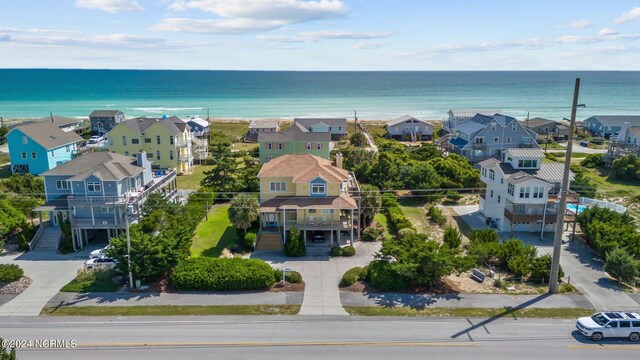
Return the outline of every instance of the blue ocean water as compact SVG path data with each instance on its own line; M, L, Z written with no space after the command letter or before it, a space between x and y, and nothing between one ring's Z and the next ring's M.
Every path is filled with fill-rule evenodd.
M241 118L256 118L314 116L330 116L353 117L353 111L357 109L359 118L382 119L408 114L429 119L441 119L450 108L473 108L502 109L504 113L517 117L540 116L558 120L569 116L575 77L582 77L580 101L588 106L579 110L578 120L594 114L640 114L640 72L575 72L567 71L545 72L280 72L260 71L184 71L0 69L0 118L44 117L50 113L66 116L87 116L93 109L120 109L130 116L171 114L180 115L205 115L208 108L212 117Z

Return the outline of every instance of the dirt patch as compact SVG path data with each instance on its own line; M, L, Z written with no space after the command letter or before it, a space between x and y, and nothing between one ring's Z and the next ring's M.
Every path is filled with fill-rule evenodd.
M278 283L274 285L270 290L269 288L269 292L300 292L304 291L305 287L305 283L304 282L300 283L291 283L287 282L285 283Z
M457 293L461 292L447 281L440 282L437 286L428 288L424 287L414 287L400 291L385 291L374 288L367 281L359 281L352 285L347 287L340 287L340 291L362 293L397 293L421 295L436 295Z
M546 291L546 286L541 284L540 285L536 285L526 282L523 283L518 281L506 280L508 275L507 273L496 272L493 278L488 277L481 283L471 278L470 271L456 275L452 275L445 277L444 281L448 283L452 288L456 288L459 292L464 293L495 294L539 294ZM504 286L500 287L495 287L495 279L504 279Z

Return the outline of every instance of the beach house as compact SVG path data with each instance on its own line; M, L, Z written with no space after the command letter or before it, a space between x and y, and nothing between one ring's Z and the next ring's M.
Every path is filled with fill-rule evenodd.
M568 124L538 117L526 120L520 122L521 124L527 128L533 131L537 134L537 138L542 141L547 139L555 141L567 140L569 133L569 129Z
M188 125L182 120L175 116L163 118L156 118L140 117L123 121L107 134L108 146L109 151L128 156L135 155L140 150L144 150L148 159L153 164L154 168L170 169L180 173L192 173L194 156L192 147L193 139Z
M249 124L249 128L244 140L247 142L258 142L258 135L261 133L267 133L280 132L280 121L277 119L264 119L260 120L252 120Z
M46 203L33 210L42 214L47 213L50 220L36 236L33 243L37 247L43 232L58 234L53 238L57 245L60 236L59 223L60 219L69 221L71 227L74 249L80 249L93 237L102 236L106 239L117 236L125 230L127 223L138 222L142 215L142 206L151 193L161 193L165 199L173 199L177 193L176 182L176 173L172 170L157 170L153 171L144 150L129 156L106 152L93 152L87 153L42 174L45 183ZM52 237L46 237L50 241Z
M209 134L210 130L210 123L206 120L199 117L191 117L187 119L183 119L188 126L193 136L201 137L205 137Z
M558 194L560 190L564 171L564 164L558 163L543 163L544 154L540 149L522 148L514 148L505 150L502 161L495 159L490 159L480 162L481 181L485 184L485 189L480 198L479 210L486 218L487 224L494 226L501 231L524 231L531 232L554 231L554 227L558 213ZM567 202L577 204L579 197L571 191ZM574 180L573 172L569 180ZM573 216L570 211L567 216Z
M301 125L311 132L322 132L331 134L331 140L339 140L345 136L347 132L347 118L294 118L294 124L296 123Z
M329 159L331 139L332 135L328 132L313 132L304 127L299 123L294 122L292 126L281 132L260 132L258 135L260 163L265 163L280 156L288 154L311 154L325 159Z
M83 139L73 131L65 132L57 125L49 121L33 121L20 125L16 126L10 130L7 136L12 173L29 173L35 175L40 174L55 167L71 160L78 153L78 145Z
M423 120L407 115L406 115L387 122L387 132L389 137L398 140L408 140L413 141L430 140L433 135L433 125Z
M450 109L448 112L448 117L443 120L443 129L449 133L453 133L457 126L472 119L476 114L486 115L490 115L502 113L502 110L478 109Z
M632 126L640 126L640 115L595 115L584 120L585 128L595 136L608 138L612 135L617 134L621 130L624 123L628 123Z
M447 150L461 155L475 163L490 158L495 158L500 159L504 151L511 148L539 148L536 138L536 133L527 129L513 117L507 116L501 114L487 115L476 114L471 120L462 123L456 126L454 134L448 138L447 142L443 143Z
M69 132L76 131L74 132L79 132L83 130L85 126L84 121L78 118L71 118L55 115L38 119L30 120L24 124L35 122L33 123L37 123L50 122L59 127L62 131Z
M287 241L288 232L293 226L300 231L305 242L328 247L352 242L358 238L359 209L357 199L359 188L354 174L337 166L333 166L329 160L310 154L292 154L280 156L264 164L258 174L260 185L260 236L257 249L278 248Z
M118 110L95 110L89 115L91 130L94 135L104 135L110 131L125 120L125 115L122 111Z

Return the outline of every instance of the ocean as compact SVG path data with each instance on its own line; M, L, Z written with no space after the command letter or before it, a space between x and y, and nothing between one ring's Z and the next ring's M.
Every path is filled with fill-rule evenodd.
M587 106L579 109L578 120L597 114L640 114L640 72L605 71L591 72L558 71L548 72L511 71L505 72L299 72L255 71L84 70L9 69L0 69L0 117L13 118L44 117L51 113L63 116L87 116L94 109L120 109L128 116L198 115L222 118L282 118L324 116L352 118L356 109L359 119L389 119L407 114L431 120L444 118L450 108L471 108L502 109L505 114L521 118L538 116L558 120L569 117L575 77L583 78L579 101Z

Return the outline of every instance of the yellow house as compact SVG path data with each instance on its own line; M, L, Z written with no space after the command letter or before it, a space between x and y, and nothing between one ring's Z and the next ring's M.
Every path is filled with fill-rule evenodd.
M188 125L178 117L173 116L166 118L154 118L142 117L126 120L117 125L107 134L108 150L119 154L132 156L142 150L146 152L148 160L156 167L163 169L172 169L179 173L191 173L193 167L192 136Z
M348 241L352 244L354 240L354 231L358 231L359 217L359 206L355 196L359 191L358 184L353 173L332 165L331 161L311 154L291 154L278 157L264 164L258 174L260 185L260 238L258 244L258 249L267 247L265 243L277 239L282 244L286 243L289 230L294 226L299 230L308 245L327 246L341 245Z

